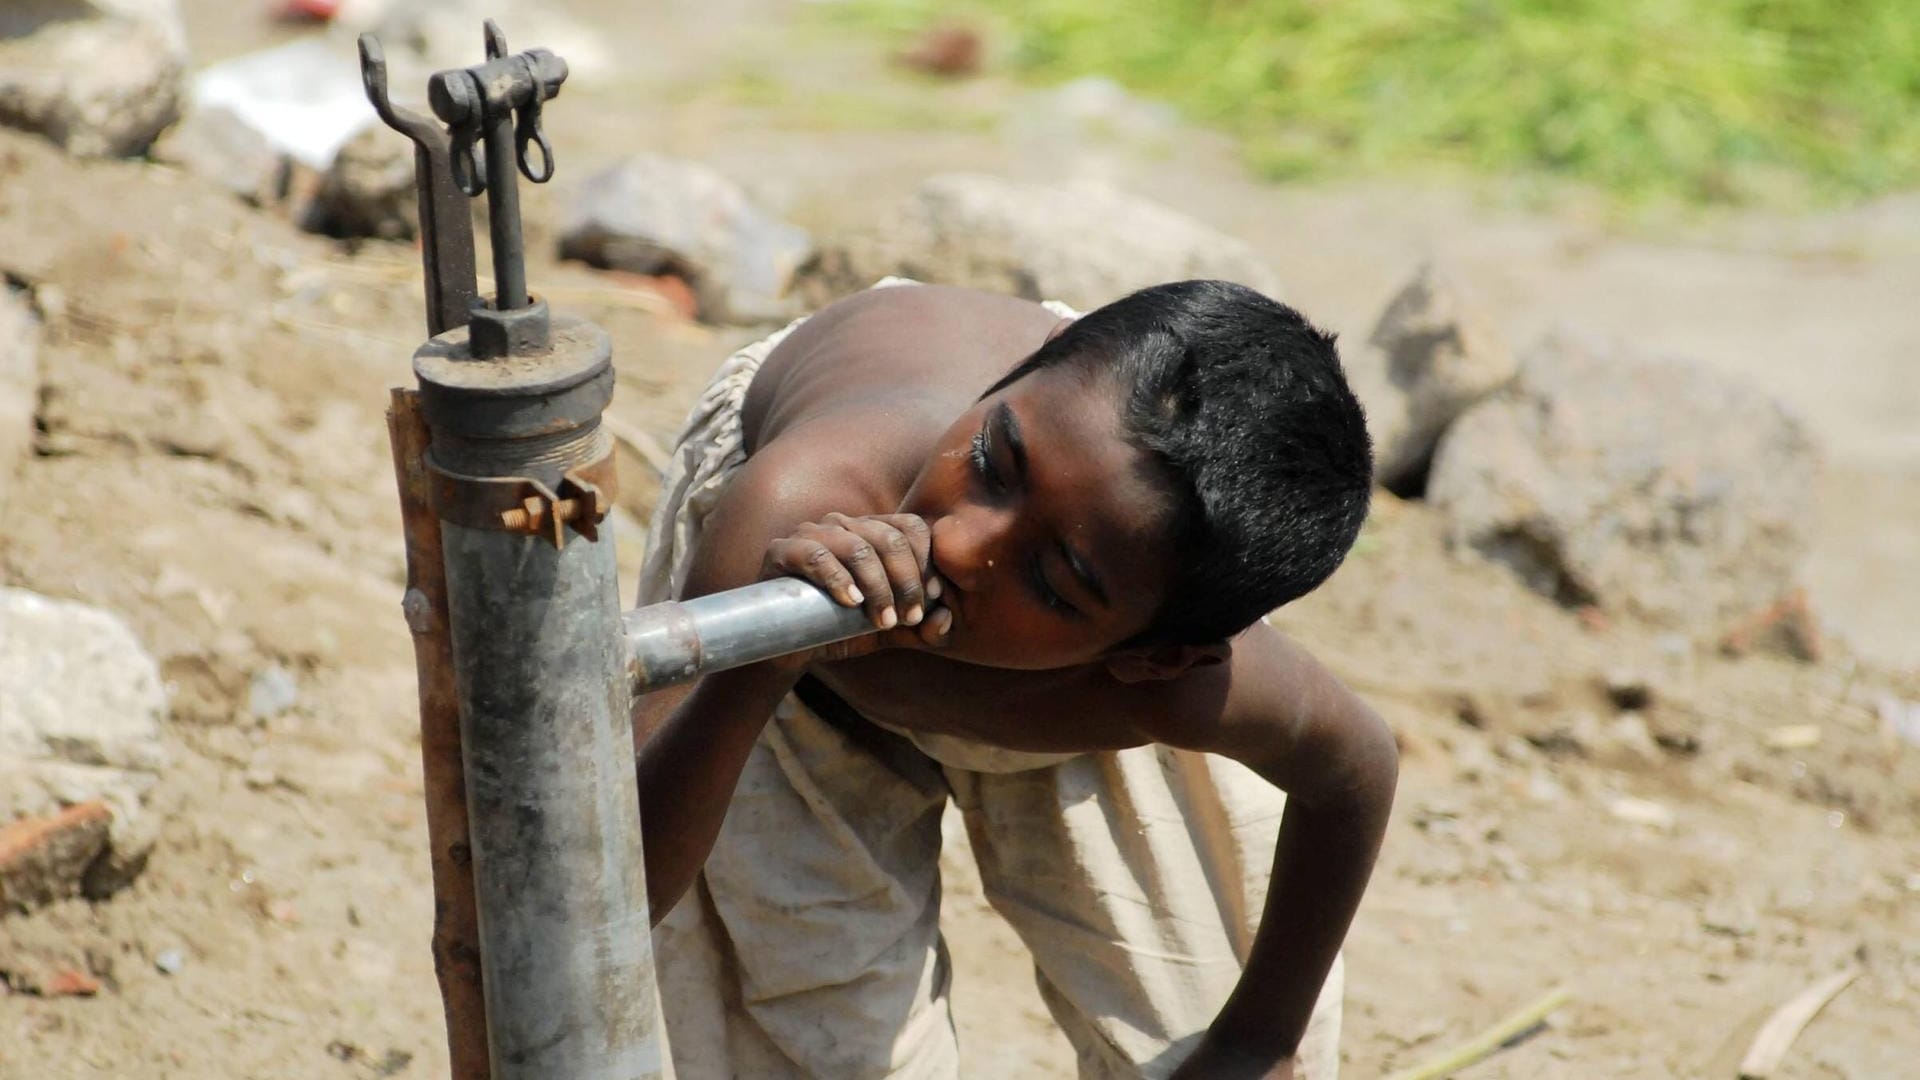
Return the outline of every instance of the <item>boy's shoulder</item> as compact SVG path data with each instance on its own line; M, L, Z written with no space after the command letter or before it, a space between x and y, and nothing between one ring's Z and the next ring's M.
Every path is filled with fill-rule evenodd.
M902 283L871 288L827 305L794 330L769 362L793 355L860 358L877 355L909 360L915 355L978 358L997 363L1005 360L1011 350L1014 361L1034 346L1035 326L1043 337L1056 318L1042 305L1022 299L963 287Z

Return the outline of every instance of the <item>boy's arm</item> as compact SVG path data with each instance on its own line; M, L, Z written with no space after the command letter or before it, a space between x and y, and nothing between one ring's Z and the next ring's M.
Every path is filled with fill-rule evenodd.
M835 658L881 647L936 645L951 617L937 610L922 624L705 676L687 686L645 696L634 702L634 740L649 906L655 924L672 908L697 875L715 841L747 758L766 723L812 659ZM863 603L879 624L882 605L923 605L921 578L929 557L924 523L897 515L856 518L817 514L818 506L858 506L860 492L834 480L833 469L787 467L794 460L808 460L808 446L769 447L749 460L733 478L705 522L680 598L686 599L747 585L766 577L791 574L812 580L848 606ZM821 516L827 524L806 523L809 516Z
M712 847L750 750L781 699L789 692L801 672L776 663L760 663L705 676L690 684L641 697L634 702L634 740L650 918L657 924L690 885ZM781 535L792 524L771 487L771 462L750 461L735 476L708 517L684 587L682 599L749 584L756 580L769 538Z
M1175 1077L1246 1078L1290 1077L1293 1060L1319 994L1362 898L1385 832L1397 779L1398 753L1387 724L1304 650L1261 622L1235 640L1232 657L1198 708L1183 711L1157 739L1186 748L1222 754L1245 764L1288 793L1264 912L1240 982L1193 1055Z

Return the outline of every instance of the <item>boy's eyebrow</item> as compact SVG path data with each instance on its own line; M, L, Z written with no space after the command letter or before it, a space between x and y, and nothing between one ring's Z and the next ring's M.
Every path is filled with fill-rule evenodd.
M1007 403L1003 401L997 406L992 415L993 419L997 420L1013 460L1016 474L1022 480L1026 479L1028 463L1025 444L1017 418Z
M1103 606L1110 606L1109 596L1102 581L1083 557L1062 539L1059 543L1059 547L1072 573L1084 588Z

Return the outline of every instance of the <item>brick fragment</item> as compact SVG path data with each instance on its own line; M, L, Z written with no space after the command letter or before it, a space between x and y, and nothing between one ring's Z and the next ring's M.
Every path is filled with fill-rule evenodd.
M80 893L86 871L106 849L113 812L105 802L95 800L73 806L50 816L18 820L0 827L0 910L26 911Z

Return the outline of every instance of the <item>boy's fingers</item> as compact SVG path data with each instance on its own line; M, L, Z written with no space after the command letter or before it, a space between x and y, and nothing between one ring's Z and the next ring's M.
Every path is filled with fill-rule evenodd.
M944 648L948 642L948 638L952 625L953 616L950 610L944 607L934 607L919 628L919 636L925 644L935 648Z
M917 514L901 514L881 515L881 520L886 521L901 533L912 548L915 565L924 580L932 574L931 558L931 530L926 520Z
M826 590L845 606L860 606L865 598L852 576L832 550L817 540L805 538L786 538L775 541L769 548L767 562L774 571L784 575L801 577Z
M873 602L874 590L869 589L870 605L877 626L887 630L892 625L917 625L925 612L920 573L910 540L887 520L879 517L856 518L833 513L826 519L832 526L858 537L867 545L885 577L892 607Z
M857 533L846 528L830 527L820 531L820 541L830 549L853 579L862 594L867 612L876 627L883 630L890 629L898 623L898 614L894 607L895 600L884 563L872 543Z
M921 565L910 538L889 521L879 518L855 519L849 527L869 542L880 557L898 609L898 621L904 625L917 625L924 615L925 607Z

